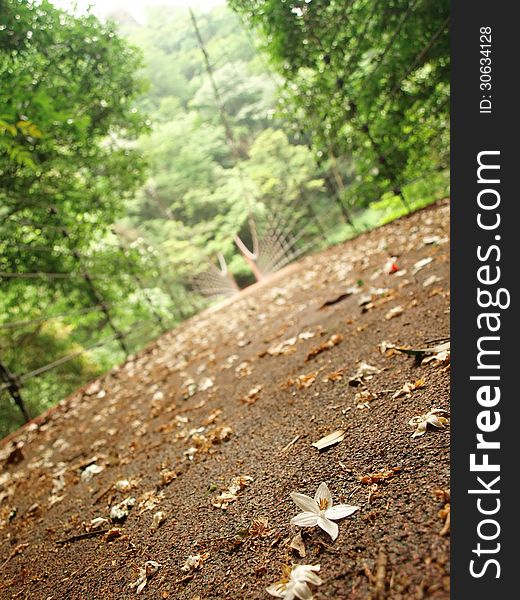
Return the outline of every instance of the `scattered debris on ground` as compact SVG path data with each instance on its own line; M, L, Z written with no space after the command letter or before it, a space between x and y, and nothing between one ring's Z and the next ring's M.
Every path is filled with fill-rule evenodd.
M0 598L168 598L177 600L294 597L295 589L308 598L403 600L409 598L449 599L449 538L450 522L449 467L449 203L443 202L303 260L182 324L100 379L87 386L0 443Z

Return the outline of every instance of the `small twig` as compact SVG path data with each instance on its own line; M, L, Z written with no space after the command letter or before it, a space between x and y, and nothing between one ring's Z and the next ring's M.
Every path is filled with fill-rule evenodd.
M334 549L333 546L325 542L320 539L310 540L314 545L316 545L320 548L320 552L322 550L328 551L326 552L333 554L338 554L339 551Z
M194 577L194 575L192 573L174 581L174 584L177 584L184 583L193 579Z
M101 530L97 530L89 532L82 534L75 535L61 540L57 540L56 543L62 545L71 542L79 541L81 540L90 538L107 533L110 530L106 529Z
M386 596L386 572L388 559L386 554L382 548L379 551L376 567L374 590L373 600L383 600Z
M429 339L424 343L432 343L445 342L450 341L450 337L448 336L449 337L444 337L433 339Z
M374 576L367 563L363 563L363 573L367 579L370 584L374 584L373 583L375 579Z
M93 500L93 504L95 504L110 492L113 486L113 484L111 484L102 492Z
M289 442L280 452L280 453L284 453L285 452L300 439L301 435L299 434Z
M445 522L444 525L439 533L440 536L446 536L449 532L450 534L450 512L448 512L446 516Z
M18 544L11 552L5 561L0 565L0 569L4 569L2 568L15 556L22 553L25 548L29 546L29 544L27 543L21 543L23 544Z

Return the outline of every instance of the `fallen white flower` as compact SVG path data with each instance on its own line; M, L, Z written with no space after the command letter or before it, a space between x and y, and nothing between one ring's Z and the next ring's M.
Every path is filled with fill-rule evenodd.
M414 417L409 421L409 425L416 427L416 429L412 435L413 438L424 435L429 424L437 428L445 428L445 426L448 422L448 419L441 415L447 414L447 411L440 409L434 409L429 410L426 414Z
M104 470L104 467L93 463L85 468L82 472L81 475L81 480L84 481L90 481L94 475L98 474Z
M128 516L131 507L135 506L136 500L134 497L128 497L118 504L111 507L110 514L110 519L117 522L124 521Z
M247 476L237 476L232 479L228 490L231 494L235 494L243 489L249 485L253 481L253 477L245 475Z
M118 480L114 485L115 489L122 492L127 492L132 488L132 484L128 480L124 479L120 480Z
M358 366L356 371L353 377L362 378L369 380L376 374L380 373L382 369L379 369L363 361L361 361Z
M144 588L147 584L149 579L154 575L161 566L160 564L155 561L150 560L145 562L144 566L139 569L139 575L138 579L134 582L129 584L129 588L137 587L136 593L139 594Z
M199 383L198 388L199 391L204 391L212 387L213 387L214 383L212 379L208 377L204 377Z
M307 584L320 585L324 582L316 573L320 570L320 565L296 565L290 571L288 568L281 580L269 586L266 590L270 595L287 600L293 600L297 598L300 600L312 600L313 596L311 591Z
M185 451L184 450L184 455L191 461L193 460L198 450L196 447L192 446Z
M217 508L227 509L228 505L238 499L238 493L252 482L253 478L250 476L238 476L233 478L227 490L223 491L220 495L212 500L212 505Z
M339 531L338 525L334 521L342 519L354 513L360 507L344 504L340 504L333 507L333 503L331 494L326 483L324 482L319 486L314 498L293 491L290 495L293 501L304 511L291 519L291 524L301 527L313 527L317 525L327 533L329 534L333 541L337 538Z
M193 570L197 570L201 569L204 563L209 557L209 553L206 552L202 554L190 555L186 560L184 564L180 569L185 572L189 572Z

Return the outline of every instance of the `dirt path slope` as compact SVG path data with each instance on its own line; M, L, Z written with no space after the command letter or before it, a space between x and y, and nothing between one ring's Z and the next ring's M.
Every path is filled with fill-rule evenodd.
M197 600L269 598L265 588L280 578L284 564L319 564L322 586L311 586L315 599L449 598L449 537L446 518L449 507L449 427L429 427L424 435L413 438L409 420L433 409L449 409L449 372L445 353L422 365L409 355L379 346L384 342L421 349L449 336L449 206L446 201L347 243L303 260L224 306L202 314L166 335L123 366L74 395L0 446L0 598L77 599L167 598ZM339 522L339 537L334 541L319 527L300 529L289 522L300 511L288 494L294 491L313 496L321 481L327 483L335 503L346 502L360 509ZM310 444L335 430L344 430L344 440L321 451ZM148 561L149 580L138 594L140 569ZM387 275L384 268L391 255L399 271Z

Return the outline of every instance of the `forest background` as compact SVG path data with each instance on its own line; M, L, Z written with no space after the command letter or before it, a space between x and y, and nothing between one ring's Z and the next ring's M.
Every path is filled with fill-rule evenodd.
M235 235L249 248L260 245L263 277L306 253L336 244L449 194L449 2L428 0L314 0L310 1L236 0L204 12L163 6L150 7L139 20L121 8L102 21L92 13L72 14L46 1L0 0L0 371L0 436L24 422L15 398L20 396L30 417L36 415L214 301L256 281L250 265L236 245Z

